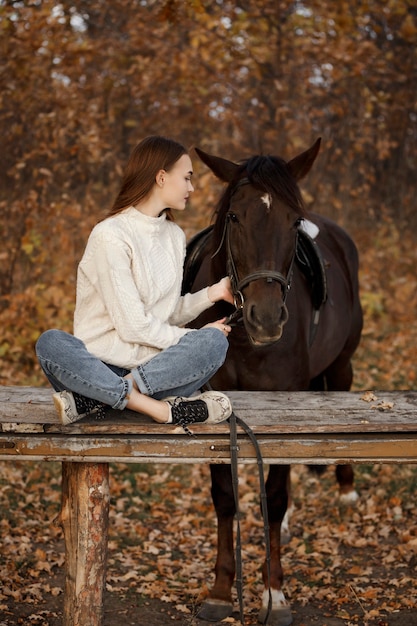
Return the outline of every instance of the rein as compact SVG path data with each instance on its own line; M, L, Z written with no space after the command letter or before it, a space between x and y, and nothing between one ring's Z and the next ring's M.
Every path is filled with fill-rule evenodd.
M239 605L240 620L242 625L245 625L243 598L243 575L241 545L241 534L240 523L241 515L239 505L238 476L238 453L239 449L237 437L237 424L241 427L249 438L255 450L257 462L259 479L261 510L263 520L267 573L267 581L269 594L267 612L263 624L267 624L270 613L272 609L272 597L270 584L271 574L271 552L269 530L269 521L267 503L267 497L262 455L260 449L259 444L251 428L240 418L233 411L228 421L230 428L230 448L232 483L236 514L236 546L235 550L236 564L236 588Z
M294 250L287 276L278 271L262 269L254 271L243 278L239 279L238 273L231 246L230 229L230 224L234 219L234 214L227 212L224 227L220 243L217 249L213 254L211 258L216 257L226 241L226 263L227 273L230 279L234 300L235 311L225 320L227 324L238 321L242 318L245 301L243 291L250 283L264 278L269 283L274 281L279 283L282 291L284 307L287 295L290 289L293 270L297 247L298 232L297 230ZM239 187L250 183L249 179L245 177L238 182L232 194L233 195Z
M235 508L236 530L235 561L236 559L236 589L239 605L240 621L243 626L245 625L243 594L243 577L241 531L240 522L241 516L239 502L238 455L239 449L237 434L237 424L241 427L250 440L255 450L259 481L261 512L263 520L267 573L267 582L269 595L268 600L268 605L265 617L262 624L267 625L272 608L272 596L270 583L271 579L271 554L269 518L268 511L266 486L263 459L259 444L253 431L247 423L233 412L228 419L230 434L230 459L233 493ZM209 381L204 386L209 390L214 390ZM190 431L188 434L195 436Z

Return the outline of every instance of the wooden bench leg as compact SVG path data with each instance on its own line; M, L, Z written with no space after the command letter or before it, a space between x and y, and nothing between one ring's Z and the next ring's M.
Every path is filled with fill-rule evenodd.
M109 463L62 462L62 506L61 517L65 542L65 581L63 626L101 626L103 618L103 599L106 581L109 511Z

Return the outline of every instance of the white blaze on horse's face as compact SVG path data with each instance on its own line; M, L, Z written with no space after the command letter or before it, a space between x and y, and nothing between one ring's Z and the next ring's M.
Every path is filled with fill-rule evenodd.
M271 206L272 202L272 198L271 194L267 193L266 193L261 196L261 200L266 206L267 210L269 210Z

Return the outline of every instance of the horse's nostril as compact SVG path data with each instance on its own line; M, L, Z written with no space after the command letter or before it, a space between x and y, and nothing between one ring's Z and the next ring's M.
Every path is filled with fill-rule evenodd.
M247 303L246 310L246 319L253 328L262 329L273 334L278 326L285 325L289 318L288 310L284 302L280 308L279 306L275 307L272 314L269 306L265 308L260 307L257 303Z
M250 308L249 321L253 328L262 334L269 335L275 333L276 326L279 321L279 317L276 310L271 317L271 313L266 308L261 306L260 304L254 303Z
M259 326L262 324L257 316L256 305L254 304L250 304L247 309L247 318L250 323L254 326Z

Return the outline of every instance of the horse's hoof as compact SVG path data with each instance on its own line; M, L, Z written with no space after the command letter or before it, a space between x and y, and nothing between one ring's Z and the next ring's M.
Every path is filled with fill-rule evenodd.
M286 545L291 541L291 533L288 527L284 528L281 526L280 542L281 546Z
M233 610L233 603L225 601L216 599L207 599L202 605L197 615L197 618L203 620L211 622L217 622L222 620L228 617L232 614Z
M276 608L272 609L268 617L267 623L265 621L267 614L267 609L263 608L260 611L258 617L258 622L262 624L266 624L268 626L289 626L293 623L292 617L291 610L289 606L283 606Z
M351 491L347 493L341 494L340 493L339 500L340 504L344 506L348 506L356 504L356 503L359 499L359 497L358 493L354 490Z

